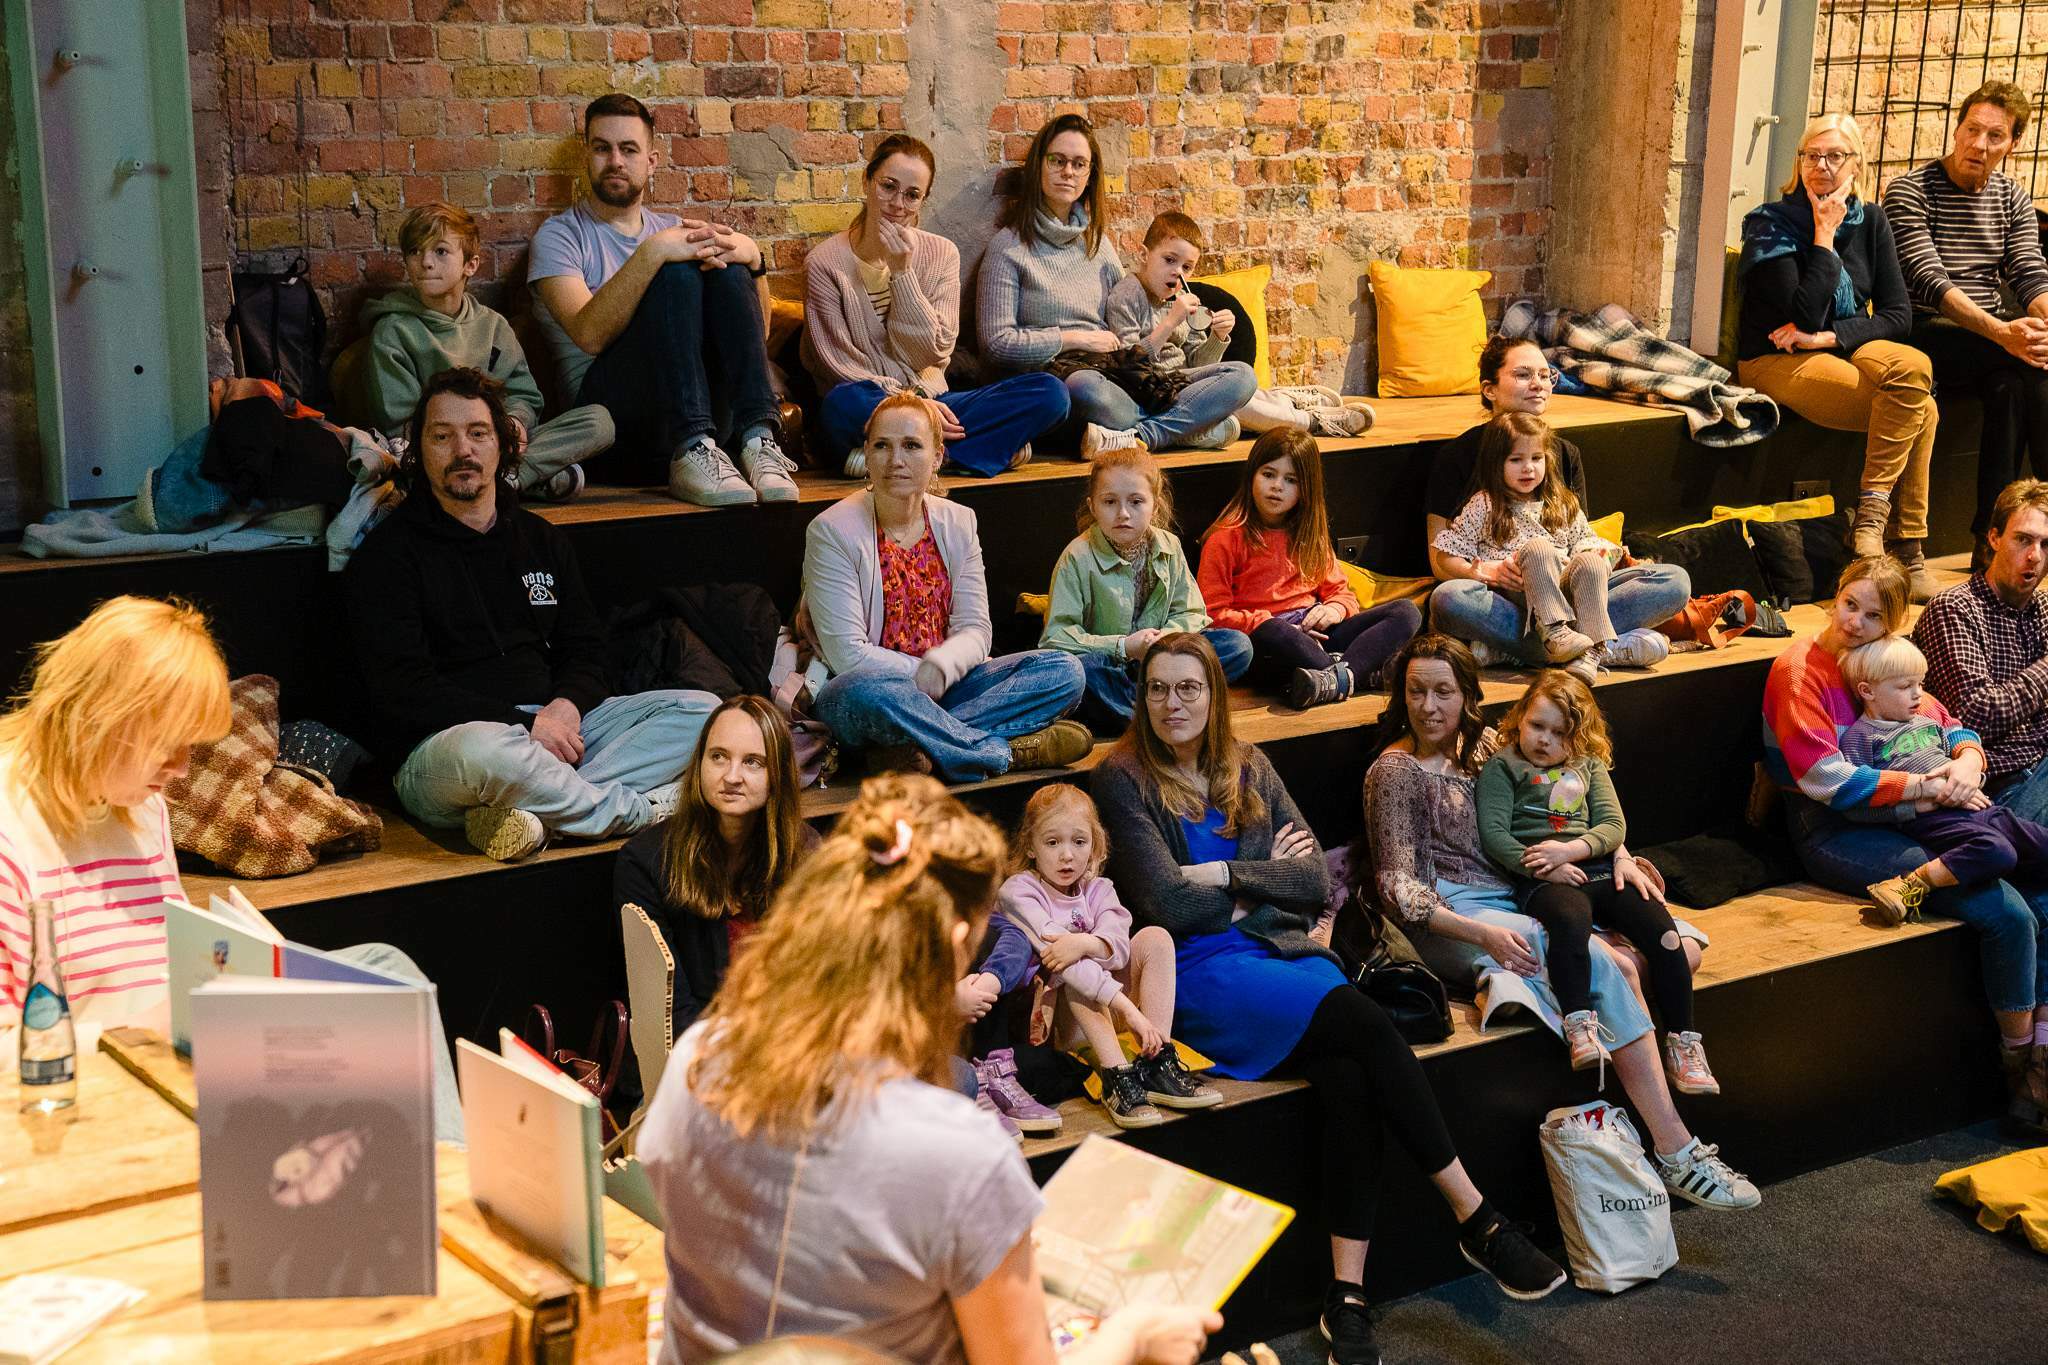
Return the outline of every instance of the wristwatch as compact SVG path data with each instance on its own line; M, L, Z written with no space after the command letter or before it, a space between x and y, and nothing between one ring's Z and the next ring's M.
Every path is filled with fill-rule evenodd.
M750 276L757 279L769 273L769 268L763 256L755 265L748 267L748 272Z

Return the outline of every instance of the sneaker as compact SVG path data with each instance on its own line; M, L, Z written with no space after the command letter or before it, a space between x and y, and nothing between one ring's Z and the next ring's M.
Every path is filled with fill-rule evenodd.
M1310 414L1310 430L1313 435L1324 437L1350 437L1360 435L1371 426L1374 415L1370 410L1339 405L1313 410Z
M1858 499L1847 536L1847 547L1853 558L1875 557L1885 552L1884 531L1891 514L1891 505L1889 496L1865 494Z
M1149 1099L1156 1105L1182 1110L1206 1108L1220 1103L1224 1097L1220 1092L1204 1084L1185 1068L1170 1040L1154 1056L1137 1058L1132 1064Z
M843 472L846 477L856 479L864 479L866 474L866 466L864 445L857 445L846 456L843 465Z
M1490 1275L1503 1293L1516 1300L1531 1301L1546 1297L1564 1282L1566 1272L1532 1243L1522 1228L1494 1213L1481 1229L1468 1233L1461 1229L1458 1241L1460 1253L1470 1264Z
M1286 685L1285 695L1289 705L1298 710L1305 710L1315 706L1343 701L1349 698L1352 692L1352 676L1349 665L1337 661L1330 667L1322 669L1295 668Z
M1476 640L1465 642L1477 665L1481 668L1485 668L1503 664L1513 666L1517 661L1485 642Z
M1033 770L1072 765L1087 755L1093 747L1094 737L1084 724L1072 720L1059 720L1044 729L1009 740L1012 771Z
M681 781L664 784L645 793L651 812L650 825L666 824L672 818L679 806L682 789Z
M1603 645L1595 647L1563 664L1563 671L1577 677L1590 688L1596 685L1605 658Z
M1321 1335L1330 1348L1328 1359L1331 1365L1380 1365L1382 1358L1376 1341L1372 1311L1360 1286L1337 1281L1328 1292L1319 1322Z
M1012 1140L1021 1144L1024 1135L1022 1129L997 1107L986 1088L982 1088L976 1093L975 1104L978 1109L994 1118Z
M1721 1094L1721 1087L1713 1075L1706 1059L1700 1033L1696 1031L1683 1031L1667 1034L1665 1040L1665 1066L1672 1089L1684 1095Z
M1007 468L1011 470L1016 470L1030 463L1034 456L1033 448L1031 442L1025 442L1012 457Z
M471 846L498 862L511 862L528 857L545 847L548 837L546 828L537 815L521 809L480 806L465 811L464 832Z
M1867 892L1874 903L1871 917L1886 927L1896 927L1907 921L1921 920L1921 909L1926 893L1924 886L1914 877L1902 875L1866 886Z
M1555 664L1576 658L1595 647L1594 641L1565 622L1553 622L1543 627L1543 643L1547 659Z
M1601 1037L1603 1030L1595 1011L1585 1010L1565 1014L1563 1021L1563 1036L1570 1052L1570 1065L1573 1070L1595 1069L1611 1062L1612 1056Z
M793 478L796 465L782 450L773 433L762 433L745 442L739 453L738 464L761 503L798 500L798 490Z
M572 463L530 489L529 494L537 500L552 503L561 503L574 500L586 487L586 476L581 464Z
M1668 658L1670 647L1669 639L1659 631L1647 628L1638 628L1621 634L1617 639L1607 643L1603 661L1606 666L1645 669L1653 668Z
M1221 450L1239 439L1242 429L1238 418L1231 415L1204 429L1188 434L1181 443L1185 448L1203 450Z
M1013 1048L1004 1048L992 1051L975 1066L982 1092L1014 1126L1027 1133L1046 1134L1058 1132L1063 1124L1059 1112L1042 1104L1028 1093L1017 1078Z
M1080 447L1080 455L1083 460L1091 461L1107 451L1126 449L1146 450L1145 444L1136 434L1135 430L1113 430L1094 423L1085 424Z
M1738 1210L1756 1207L1761 1201L1760 1193L1755 1185L1720 1159L1717 1146L1703 1143L1696 1136L1685 1148L1669 1157L1658 1154L1655 1159L1659 1174L1669 1193L1702 1207L1723 1210Z
M754 487L740 474L724 451L708 436L698 436L671 457L669 469L669 493L676 499L702 506L715 507L754 503L758 500Z
M1126 1065L1118 1068L1099 1068L1097 1074L1101 1087L1101 1102L1113 1122L1120 1128L1136 1128L1156 1126L1164 1122L1164 1115L1152 1105L1134 1067Z

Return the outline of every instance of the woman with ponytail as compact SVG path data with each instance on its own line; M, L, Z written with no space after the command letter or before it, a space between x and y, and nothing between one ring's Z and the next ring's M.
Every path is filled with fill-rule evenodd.
M895 775L868 780L831 834L785 883L758 931L740 946L713 1006L677 1043L638 1145L670 1227L664 1363L697 1362L782 1334L818 1333L914 1361L1048 1364L1054 1359L1029 1231L1043 1203L1011 1138L947 1082L959 1021L953 992L981 938L1007 861L1003 836L924 776ZM1094 1337L1060 1357L1065 1362L1195 1362L1218 1316L1190 1308L1140 1308L1110 1317Z

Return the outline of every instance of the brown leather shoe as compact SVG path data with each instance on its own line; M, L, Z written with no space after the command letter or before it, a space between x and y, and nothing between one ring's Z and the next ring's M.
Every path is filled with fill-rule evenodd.
M1010 740L1012 771L1033 770L1072 765L1087 755L1093 747L1094 737L1086 726L1074 720L1059 720L1042 730Z
M2009 1124L2031 1135L2048 1136L2048 1115L2032 1095L2042 1064L2037 1058L2045 1049L2038 1047L2011 1048L1999 1045L2000 1061L2008 1096L2006 1117Z
M1885 542L1884 549L1905 568L1908 576L1910 601L1924 605L1938 590L1926 560L1923 543L1917 539L1896 539Z

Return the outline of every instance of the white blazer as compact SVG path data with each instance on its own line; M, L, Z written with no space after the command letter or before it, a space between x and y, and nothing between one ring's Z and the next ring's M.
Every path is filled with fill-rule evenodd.
M879 645L884 623L884 600L877 545L878 530L871 492L864 490L844 498L811 522L807 530L802 593L819 650L834 676L862 668L907 676L914 672L920 659ZM992 631L984 569L975 513L953 502L927 495L924 502L934 538L952 585L947 638L922 657L937 666L948 689L991 655Z

